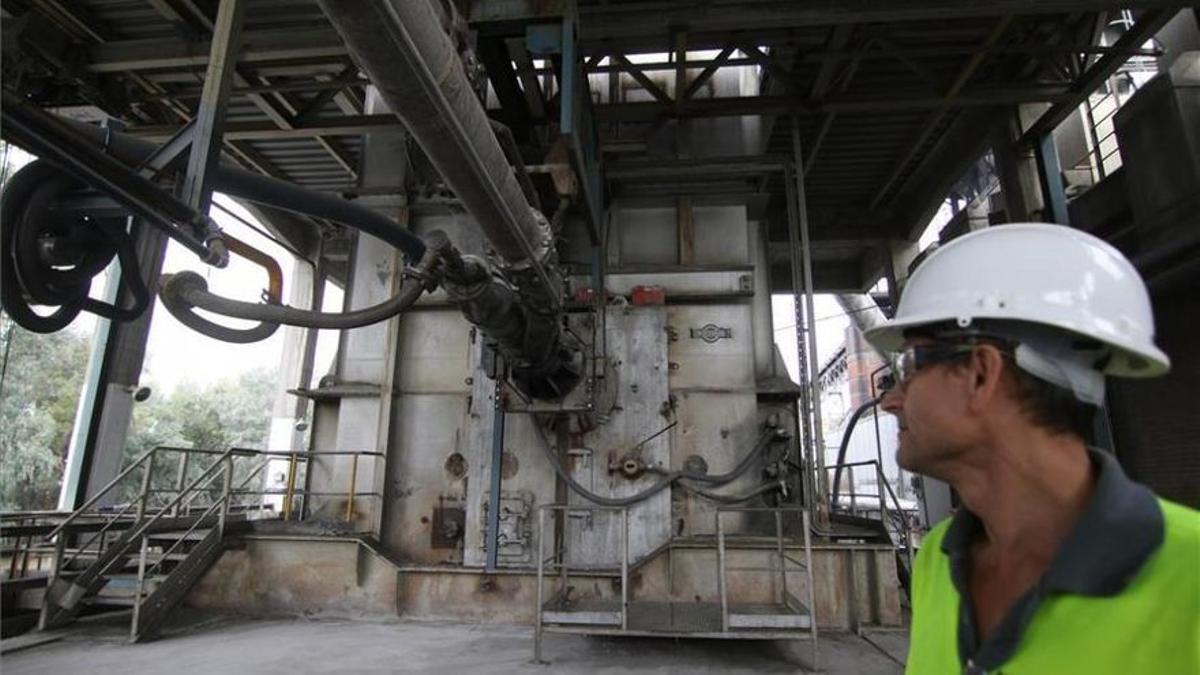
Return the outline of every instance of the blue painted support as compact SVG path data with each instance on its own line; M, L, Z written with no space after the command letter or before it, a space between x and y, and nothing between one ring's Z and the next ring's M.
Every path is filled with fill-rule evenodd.
M577 54L574 30L574 17L569 13L563 17L561 46L562 60L560 107L560 133L567 136L575 134L576 122L575 113L577 93L576 81L578 76L576 65Z
M1046 206L1046 212L1045 216L1053 222L1064 225L1070 224L1067 200L1062 180L1062 175L1060 162L1052 133L1047 133L1039 141L1036 154L1041 186Z
M495 393L493 432L490 472L489 495L487 514L485 549L486 553L486 571L496 571L498 564L498 547L500 512L500 495L502 484L502 466L504 447L505 421L505 407L503 403L501 387L498 383Z

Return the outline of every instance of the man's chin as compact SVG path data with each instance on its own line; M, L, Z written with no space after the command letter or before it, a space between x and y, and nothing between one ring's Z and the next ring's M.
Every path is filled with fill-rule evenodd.
M909 445L905 444L901 444L896 454L896 462L904 470L920 474L922 463L917 455Z

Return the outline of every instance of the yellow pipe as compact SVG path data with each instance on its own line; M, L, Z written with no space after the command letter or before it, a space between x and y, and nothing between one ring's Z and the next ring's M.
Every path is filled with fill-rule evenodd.
M358 454L352 455L352 466L350 474L350 479L349 488L347 496L346 515L346 519L348 522L353 520L353 511L355 495L358 460Z
M295 480L297 458L294 452L289 459L289 464L287 482L287 486L284 503L283 518L285 521L290 520Z

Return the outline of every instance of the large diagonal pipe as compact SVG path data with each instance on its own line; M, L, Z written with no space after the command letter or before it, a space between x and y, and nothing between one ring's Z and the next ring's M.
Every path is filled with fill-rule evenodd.
M464 206L476 219L497 254L512 264L539 262L550 242L549 230L531 209L468 79L450 37L445 33L437 13L427 0L320 0L320 5L346 43L349 50L389 106L404 123Z
M447 266L448 289L471 321L496 341L513 365L514 380L527 393L539 398L559 398L576 383L575 350L564 348L561 309L562 286L550 224L529 204L463 67L457 51L433 6L426 0L318 0L321 7L343 39L350 52L392 111L400 118L455 194L475 219L499 259L494 274L484 274L485 266L468 259ZM453 274L462 274L456 290Z

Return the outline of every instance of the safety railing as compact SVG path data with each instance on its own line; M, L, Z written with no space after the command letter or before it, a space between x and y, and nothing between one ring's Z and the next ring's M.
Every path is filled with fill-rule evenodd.
M728 632L732 629L796 628L795 618L807 618L807 627L812 640L812 658L815 669L818 661L817 644L818 632L815 605L811 541L811 526L809 512L801 507L751 507L719 506L714 513L717 545L718 582L720 599L722 632ZM731 567L727 562L727 532L722 518L729 514L768 514L773 517L776 564L764 566L740 565ZM730 611L728 572L777 575L778 598L775 613L737 614ZM799 515L799 527L803 534L803 560L788 554L785 546L784 525L784 514ZM807 605L801 602L788 588L789 564L795 572L802 570L806 577Z
M534 657L540 661L541 648L542 619L545 610L544 583L547 567L558 568L558 588L552 601L565 600L570 586L570 564L565 535L560 539L552 555L546 556L546 514L597 513L619 514L620 518L620 548L618 556L620 575L620 603L616 612L609 608L589 614L588 621L625 629L629 629L629 507L581 506L575 504L543 504L538 509L538 591L536 595L536 621L534 631ZM588 572L595 572L595 568L588 568Z
M915 543L912 518L917 508L907 508L900 502L877 459L826 466L826 470L830 473L831 492L829 496L831 508L834 512L847 513L852 516L872 518L878 516L890 537L895 536L905 553L908 568L912 569L912 556ZM856 468L860 470L867 469L874 473L876 488L875 492L863 492L858 489L855 473ZM846 479L846 489L833 485L833 480L839 473ZM848 500L848 508L842 505L843 500ZM835 503L834 494L838 497Z
M197 527L193 520L211 515L219 508L248 519L304 520L308 505L316 498L344 498L346 506L337 514L347 521L353 520L355 501L363 499L382 500L382 492L359 490L359 475L364 459L381 460L384 453L347 451L323 452L277 452L235 447L225 450L158 446L137 457L74 511L26 511L0 514L0 559L9 579L49 570L52 581L58 571L74 567L81 559L100 559L118 539L149 522L157 527L165 518L180 519L180 528ZM350 468L345 478L345 489L309 489L305 484L312 462L346 457ZM287 480L281 487L266 487L263 474L276 461L287 465ZM224 486L217 480L227 463L232 481L226 498ZM197 474L195 470L211 457L211 462ZM280 501L278 510L271 500Z
M810 512L801 507L753 507L719 506L715 513L715 536L708 542L716 549L719 619L711 628L681 630L672 620L663 625L651 602L630 602L630 573L664 550L669 553L677 541L672 539L635 561L631 560L629 507L593 505L545 504L537 508L537 521L534 662L541 662L543 632L579 632L601 634L621 634L726 637L739 633L746 636L812 637L814 665L817 658L817 633L815 609ZM603 512L620 519L616 527L598 529L618 539L615 568L572 561L567 542L572 538L566 527L547 529L547 523L582 513L590 517ZM731 601L729 574L778 574L774 588L778 590L776 601L765 607ZM609 600L600 598L571 600L571 574L610 575L619 579L620 597ZM773 547L763 548L762 537L740 532L730 533L726 519L731 514L774 518ZM727 552L734 548L742 558L766 553L772 557L765 566L729 563ZM789 590L788 575L803 572L807 586L806 603ZM545 598L547 579L557 577L550 599ZM796 557L795 550L802 546L802 557ZM636 619L631 628L631 611ZM612 565L608 559L601 565Z

